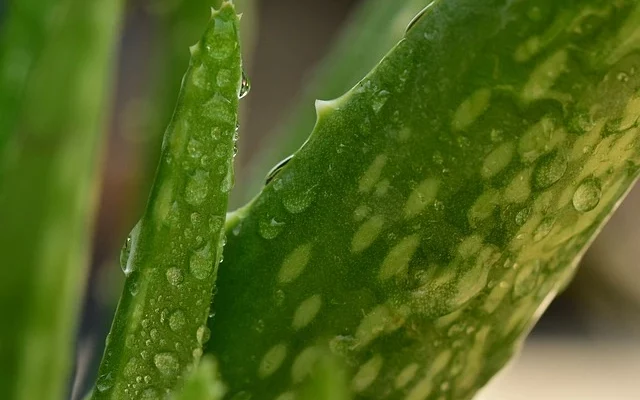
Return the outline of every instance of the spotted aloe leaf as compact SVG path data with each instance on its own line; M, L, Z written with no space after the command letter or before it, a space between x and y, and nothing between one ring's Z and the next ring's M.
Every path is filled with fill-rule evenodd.
M99 160L99 150L108 109L110 78L109 68L113 62L122 5L120 1L100 0L88 2L80 0L27 1L4 2L0 54L0 252L3 256L0 280L2 326L0 330L0 358L2 362L0 389L3 398L21 400L65 397L68 389L67 383L70 375L77 314L82 294L88 260ZM56 17L51 18L54 9Z
M317 361L317 348L327 347L344 360L349 370L349 387L356 399L469 399L509 360L540 313L571 278L582 253L640 173L640 2L636 0L605 1L505 0L441 0L433 3L378 66L349 92L335 100L316 103L317 121L309 140L270 181L255 200L228 219L225 262L219 272L211 340L206 349L218 358L231 398L296 398L305 375Z
M234 156L238 101L242 88L241 60L238 39L238 17L231 2L224 2L218 10L214 10L208 26L201 40L191 48L191 59L174 115L165 135L160 163L146 211L130 235L121 258L123 269L127 277L124 289L108 339L93 399L158 398L180 384L182 374L200 359L202 345L208 338L209 332L205 324L209 313L210 295L213 287L224 238L223 228L229 190L233 184L232 160Z

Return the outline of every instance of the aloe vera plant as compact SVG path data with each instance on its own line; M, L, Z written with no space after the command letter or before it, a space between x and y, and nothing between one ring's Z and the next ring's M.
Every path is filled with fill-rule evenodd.
M146 209L120 255L126 280L91 399L265 399L290 400L395 399L415 400L470 399L513 356L533 324L574 273L582 254L640 174L640 0L456 0L373 2L365 8L348 38L359 43L377 42L378 46L364 57L347 58L349 45L343 44L325 66L325 72L345 59L354 69L341 75L322 73L316 82L332 97L367 69L387 43L398 43L360 82L333 100L317 101L315 126L304 145L270 174L260 193L245 206L227 215L229 191L232 187L239 99L247 92L239 45L239 19L232 2L218 2L200 42L191 47L191 58L174 113L163 140L160 162ZM16 398L40 398L61 393L63 375L35 374L43 383L27 387L28 372L41 348L18 335L37 335L45 304L53 298L51 274L62 271L77 278L79 269L36 261L17 244L15 260L36 273L33 288L46 287L25 309L24 322L7 343L17 343L10 356L27 360L15 387L7 375L0 387ZM17 232L35 232L57 213L31 192L36 211L26 222L9 211L19 202L21 181L11 157L4 162L0 210ZM270 153L283 155L309 133L309 117L301 114L282 130L289 140ZM102 72L112 35L100 35L95 64L78 61L80 77ZM395 24L359 37L357 27L376 28L388 15L402 21L408 10L416 16L403 34ZM85 244L73 230L73 266ZM56 309L69 305L78 288L76 280ZM72 313L53 314L58 324L69 324ZM38 243L46 249L58 242L43 234ZM73 226L87 220L86 211L68 219ZM25 96L38 106L41 92L34 89ZM73 146L63 146L55 160L65 160ZM68 339L68 327L57 329L46 330ZM86 123L93 128L98 116L96 106ZM61 51L54 45L42 69ZM42 72L31 82L35 89L48 75ZM70 191L59 184L59 205ZM91 164L89 150L82 152L83 167ZM42 108L56 111L55 104L43 102ZM75 109L71 107L62 117L69 119ZM26 164L49 166L24 158ZM82 174L81 189L90 181ZM10 233L2 228L4 244ZM21 89L6 93L20 97Z
M534 1L435 1L411 27L404 38L363 81L338 99L316 103L317 123L309 140L251 203L228 220L224 268L220 269L208 351L217 356L231 392L240 398L291 397L322 347L342 355L351 368L351 390L358 398L469 399L510 358L542 311L570 278L586 246L638 176L639 61L640 6L637 1L532 2Z

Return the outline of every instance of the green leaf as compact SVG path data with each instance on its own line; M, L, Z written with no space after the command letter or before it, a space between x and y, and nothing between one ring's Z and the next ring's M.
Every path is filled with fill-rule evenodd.
M5 399L59 399L67 394L78 308L82 298L89 253L101 140L108 109L108 89L111 83L110 71L118 36L121 1L94 1L66 0L54 2L15 1L8 4L2 39L2 75L0 79L0 216L0 251L3 260L0 277L2 327L0 334L2 369L0 376L0 392ZM54 7L56 18L50 18Z
M145 156L148 160L145 180L151 181L159 159L162 131L170 120L180 88L181 78L189 64L189 53L186 48L198 40L201 34L201 27L207 23L207 12L211 6L218 8L222 1L200 0L151 0L148 5L157 21L153 37L154 41L150 77L150 89L146 95L143 118L146 131L136 133L145 138ZM253 18L255 5L253 0L235 0L234 5L238 13L244 13L240 24L242 28L240 33L243 53L243 65L247 62L247 52L254 40Z
M210 294L213 288L224 239L224 219L226 214L228 193L233 184L233 161L235 146L238 100L241 89L241 60L238 39L238 18L232 3L224 2L218 11L213 11L211 20L201 40L190 48L192 56L175 112L165 135L160 163L147 208L126 243L121 257L123 270L127 276L125 286L108 339L93 399L123 399L138 395L154 398L178 385L182 373L200 359L202 344L208 340L209 332L205 324L209 312Z
M317 103L317 123L307 143L250 204L229 218L225 262L219 272L211 341L206 349L218 358L231 395L242 392L255 398L268 398L299 389L298 371L310 346L327 346L346 361L355 398L413 399L471 398L512 356L539 315L573 274L581 255L640 174L640 1L443 0L434 2L386 58L352 90L336 100Z
M185 379L185 383L183 388L174 398L177 400L221 400L225 392L225 388L220 378L216 361L210 356L204 356L201 360L195 370Z
M316 98L331 99L339 96L354 85L379 62L382 57L401 39L407 26L414 16L428 4L427 0L369 0L363 2L339 36L335 46L318 67L304 91L295 102L293 109L288 113L288 117L269 142L264 144L264 150L250 162L245 175L239 181L233 195L244 201L250 199L262 187L265 171L300 148L307 138L314 125L316 118L312 104Z

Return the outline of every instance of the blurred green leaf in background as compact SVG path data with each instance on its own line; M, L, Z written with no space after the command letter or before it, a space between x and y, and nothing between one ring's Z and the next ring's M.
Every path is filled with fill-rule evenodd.
M0 392L4 398L15 399L63 398L68 388L66 380L70 377L77 315L81 301L91 240L92 225L105 120L108 114L112 72L121 8L121 1L105 0L88 1L66 0L37 2L20 0L7 4L0 50L2 59L0 127L0 249L2 260L0 283L2 325L0 343Z

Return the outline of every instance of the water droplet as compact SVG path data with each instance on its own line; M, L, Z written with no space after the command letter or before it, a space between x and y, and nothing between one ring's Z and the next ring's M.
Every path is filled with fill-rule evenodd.
M389 92L385 90L382 90L377 93L374 96L371 100L371 105L375 113L378 113L386 103L390 96L390 92Z
M168 281L171 285L176 286L182 283L184 278L181 270L177 268L173 267L168 269L166 273L166 277Z
M567 169L567 162L566 157L562 154L557 152L542 158L535 171L535 184L537 188L544 189L550 187L561 179L564 175Z
M277 175L289 162L293 157L293 155L290 155L276 164L269 172L265 178L265 186L269 184Z
M138 359L139 358L133 357L129 359L129 360L126 364L123 372L126 377L132 377L136 376L140 368L140 363Z
M140 220L138 222L131 231L126 240L122 248L120 255L120 264L122 269L126 276L129 276L135 268L133 261L132 251L134 253L136 244L140 229Z
M169 318L169 325L172 331L178 331L183 328L186 322L186 318L184 312L180 311L182 310L178 310L171 314Z
M156 340L160 339L159 338L159 333L157 329L153 329L150 331L150 335L151 339Z
M283 204L287 211L293 214L301 213L309 207L312 202L314 198L314 187L305 190L288 193L283 196Z
M206 199L209 189L208 180L209 182L209 175L206 171L198 170L195 174L190 177L187 183L185 191L185 200L191 205L196 206L201 204Z
M239 94L239 99L241 99L245 97L249 92L251 88L250 80L249 79L246 74L244 70L242 72L242 79L241 86Z
M236 121L235 130L234 129L233 140L233 157L237 156L238 152L238 144L237 144L239 136L238 136L240 125L238 121Z
M179 368L179 364L178 360L174 354L169 352L164 353L159 353L154 356L154 364L161 374L166 375L174 375L178 372Z
M96 387L99 392L103 392L109 389L113 386L114 382L114 379L111 373L106 373L108 374L104 374L99 377L96 383Z
M572 202L575 209L580 212L587 212L593 210L599 203L601 195L601 191L600 182L594 178L590 178L583 181L578 187L574 193Z
M202 345L208 342L210 338L210 334L211 334L210 330L207 326L203 325L198 328L196 333L196 337L199 344Z
M285 224L284 222L278 222L275 218L271 218L267 217L267 219L259 221L259 232L262 237L266 239L273 239L279 235L283 229Z
M152 379L151 376L147 375L145 376L144 377L144 382L146 383L150 383Z
M224 193L228 193L233 187L235 183L235 177L232 168L229 168L221 184L220 190Z
M206 279L211 273L213 269L214 260L213 259L213 255L210 249L210 244L201 250L194 252L190 259L190 270L194 277L201 280Z

